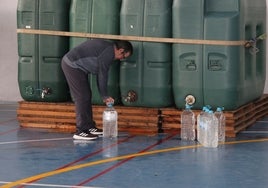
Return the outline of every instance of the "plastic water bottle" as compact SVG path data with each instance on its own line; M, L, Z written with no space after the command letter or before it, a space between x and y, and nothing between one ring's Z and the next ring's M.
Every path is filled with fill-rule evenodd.
M218 121L213 112L207 107L203 107L203 111L198 115L197 122L197 138L199 143L205 147L213 147L213 148L218 146Z
M205 132L206 126L204 123L204 116L206 112L207 114L208 108L207 106L204 106L201 112L200 113L199 115L198 113L197 120L197 139L199 143L203 145L204 143L204 139L205 135L203 135L207 132Z
M196 136L195 129L195 116L191 109L191 106L187 104L184 106L186 106L181 115L181 139L184 140L190 140L194 141Z
M105 110L104 109L103 116L103 137L117 137L118 135L118 124L117 119L118 121L118 116L117 111L113 108L112 104L109 104Z
M218 137L219 142L225 142L225 133L226 119L224 114L223 111L224 108L222 107L217 107L217 109L215 113L214 113L216 117L218 120L218 124L219 128Z
M218 147L218 120L215 116L213 112L214 111L209 110L204 116L204 122L206 129L205 128L204 144L203 142L204 147L207 147L214 148Z

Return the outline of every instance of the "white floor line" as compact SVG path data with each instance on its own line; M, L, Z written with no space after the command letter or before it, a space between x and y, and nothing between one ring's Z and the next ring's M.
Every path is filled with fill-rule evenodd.
M259 120L255 122L262 123L268 123L268 121L260 120Z
M0 142L0 145L9 144L14 144L23 143L38 142L53 141L65 140L69 140L73 139L71 136L67 138L57 138L45 139L29 140L13 141L4 142Z
M101 187L81 186L67 185L51 184L45 184L29 183L23 183L22 185L34 186L41 187L49 187L64 188L99 188ZM4 184L13 183L11 182L0 181L0 184Z

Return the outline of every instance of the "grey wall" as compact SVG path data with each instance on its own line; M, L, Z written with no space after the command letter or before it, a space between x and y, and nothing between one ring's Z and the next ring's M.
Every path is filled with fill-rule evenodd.
M268 93L268 68L267 64L268 58L267 51L268 53L268 38L266 41L267 48L266 46L267 50L266 48L266 73L267 71L266 75L267 73L266 78L265 87L264 92L265 94ZM268 9L267 7L266 19L267 27L266 25L267 30L266 28L266 34L268 31ZM268 0L266 0L266 6L268 6Z
M17 50L17 46L16 23L16 16L17 0L0 0L0 101L17 101L22 100L18 89L17 76L17 63L18 59Z
M16 19L17 0L0 0L0 102L11 101L18 101L22 100L18 89L17 76L17 63L18 59L17 50ZM268 93L268 79L267 79L264 93ZM267 67L267 78L268 76L268 65ZM267 50L268 52L268 47Z

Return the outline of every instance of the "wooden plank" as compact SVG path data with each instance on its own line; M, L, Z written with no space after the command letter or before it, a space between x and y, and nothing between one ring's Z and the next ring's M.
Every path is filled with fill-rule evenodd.
M50 111L44 111L34 110L30 110L18 109L17 112L19 116L22 115L35 116L48 117L52 116L53 117L70 117L75 118L75 113L71 112L66 112Z
M22 122L21 125L22 127L35 128L51 129L57 129L66 130L70 130L71 132L75 132L75 127L71 125L65 124L56 124L40 123L26 123Z
M37 123L42 122L46 123L44 122L51 123L67 123L71 124L75 126L76 122L74 118L55 118L39 117L31 117L19 116L18 119L20 122L35 122Z
M17 29L17 33L32 34L48 35L61 36L75 37L88 38L99 38L103 39L120 40L138 41L147 42L177 43L188 44L200 44L205 45L203 44L211 45L215 45L234 46L243 46L245 45L247 41L235 41L215 40L210 40L194 39L190 39L170 38L148 37L138 36L131 36L115 35L105 34L87 33L75 32L59 31L45 30L25 29Z
M134 122L130 121L126 122L120 122L119 120L118 125L118 126L122 126L135 127L157 127L155 123L145 122Z
M240 125L235 127L234 132L235 133L237 134L238 133L243 130L244 130L251 125L254 124L255 120L256 119L251 119L253 120L246 121L241 124Z
M36 102L29 102L21 101L23 102L19 102L19 109L43 110L47 111L51 110L52 111L70 111L74 112L75 110L74 104L70 102L71 103L54 103Z

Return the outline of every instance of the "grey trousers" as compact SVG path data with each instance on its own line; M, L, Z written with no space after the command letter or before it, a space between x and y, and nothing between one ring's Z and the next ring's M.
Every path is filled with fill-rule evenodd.
M92 109L92 104L91 102L92 98L92 94L90 86L90 84L88 81L88 74L79 69L73 68L66 64L66 63L63 59L61 63L61 64L63 72L64 72L67 82L68 83L71 95L75 104L76 116L76 124L77 132L82 132L86 131L90 128L96 127L95 126L95 124L93 120Z

